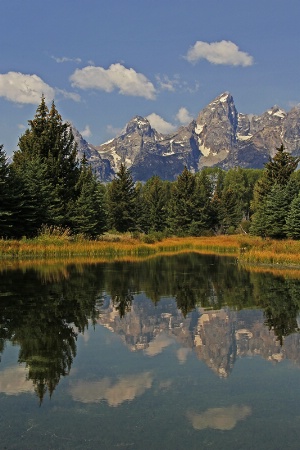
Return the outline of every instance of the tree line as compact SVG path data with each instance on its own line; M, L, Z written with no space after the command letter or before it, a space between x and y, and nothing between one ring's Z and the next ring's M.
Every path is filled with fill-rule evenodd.
M100 182L85 157L78 161L77 147L69 124L63 121L53 101L49 110L43 96L33 119L28 121L29 127L19 139L18 148L9 165L4 149L0 145L0 237L7 238L35 237L43 226L67 228L74 234L80 234L93 239L110 230L162 235L194 236L240 232L249 232L259 236L277 238L300 238L300 173L296 170L300 159L288 154L282 145L265 166L264 170L236 168L225 171L218 168L206 168L197 173L192 173L186 167L174 182L162 180L157 176L152 176L146 183L134 182L130 171L123 163L112 181L106 184Z

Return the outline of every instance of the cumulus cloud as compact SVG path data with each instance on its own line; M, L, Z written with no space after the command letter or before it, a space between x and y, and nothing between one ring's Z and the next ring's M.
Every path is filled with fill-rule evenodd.
M103 90L106 92L113 92L114 90L118 90L120 94L143 97L147 99L155 99L156 93L154 85L142 74L135 71L134 69L124 67L121 63L113 64L107 69L101 67L89 66L77 70L71 75L70 80L73 87L77 87L83 89L94 89Z
M117 382L113 383L108 377L98 381L80 381L73 385L70 390L72 396L75 401L79 401L83 403L97 403L105 399L109 405L115 407L126 401L130 401L143 394L146 390L151 388L153 380L152 376L148 371L140 374L127 376L120 378Z
M193 118L191 115L185 107L181 107L178 112L176 116L176 118L180 124L185 125L189 124L193 119Z
M220 64L238 66L238 65L245 66L251 66L253 63L253 57L246 53L240 50L237 45L230 41L221 40L223 41L209 43L201 41L197 41L189 50L186 56L186 58L189 62L194 63L201 59L205 59L210 62L214 64Z
M162 117L155 113L152 113L146 117L150 123L153 128L157 131L164 134L167 134L172 132L175 131L176 127L172 124L164 120Z
M85 130L80 131L80 134L83 136L81 137L88 138L91 136L91 133L92 135L89 125L86 125L84 129Z
M17 72L9 72L5 74L0 74L0 96L5 98L10 101L21 104L37 104L40 102L42 94L49 100L53 99L55 94L55 90L43 81L39 76L35 75L24 74Z
M3 370L0 374L0 392L4 393L7 395L17 395L28 392L33 393L34 389L32 382L27 379L27 375L28 371L26 370L24 366L10 367Z
M190 412L187 414L188 418L191 422L193 427L198 430L202 430L207 428L211 428L221 430L232 430L236 426L237 422L246 418L251 414L251 408L248 406L242 406L232 405L234 406L219 408L211 408L207 410L201 414Z

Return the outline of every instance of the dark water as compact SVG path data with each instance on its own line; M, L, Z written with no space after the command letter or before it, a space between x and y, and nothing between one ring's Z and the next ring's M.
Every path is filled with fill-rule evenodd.
M300 299L300 281L266 274L252 273L238 267L233 259L193 254L185 254L174 257L161 257L138 263L110 263L99 265L73 266L1 271L0 277L0 449L272 449L300 449L300 337L298 330Z

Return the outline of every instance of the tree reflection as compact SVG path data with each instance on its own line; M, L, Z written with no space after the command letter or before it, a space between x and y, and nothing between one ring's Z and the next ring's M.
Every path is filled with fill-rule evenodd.
M195 291L192 289L187 281L186 281L181 284L178 283L176 288L175 295L175 296L177 307L182 313L184 318L186 318L187 314L195 309L195 308L197 304L197 299Z
M299 280L289 280L282 277L276 277L270 274L259 274L259 276L252 276L255 281L255 289L256 300L260 307L264 308L265 324L268 326L269 330L273 330L282 346L284 337L296 332L299 332L297 317L299 313L300 291L300 284Z
M46 282L41 280L37 272L31 270L26 272L16 271L0 275L1 292L0 311L0 341L3 352L7 340L20 347L19 356L19 363L25 363L28 370L28 379L32 380L37 395L41 403L46 392L51 396L61 377L67 375L70 371L73 359L76 355L76 343L78 332L83 333L90 321L95 322L96 316L95 301L102 283L101 279L95 270L90 270L84 273L78 273L73 266L69 270L69 276L58 282Z
M133 301L133 297L132 293L128 292L129 293L116 295L113 300L113 305L115 308L119 313L120 318L122 318L131 310L131 306Z

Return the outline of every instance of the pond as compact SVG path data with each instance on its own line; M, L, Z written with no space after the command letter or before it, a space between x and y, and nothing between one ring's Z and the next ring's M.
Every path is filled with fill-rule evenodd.
M0 449L215 449L300 449L300 336L299 332L300 280L264 272L252 272L239 266L234 258L185 253L174 256L161 256L138 262L116 262L97 264L69 264L22 266L14 270L7 268L0 271Z

